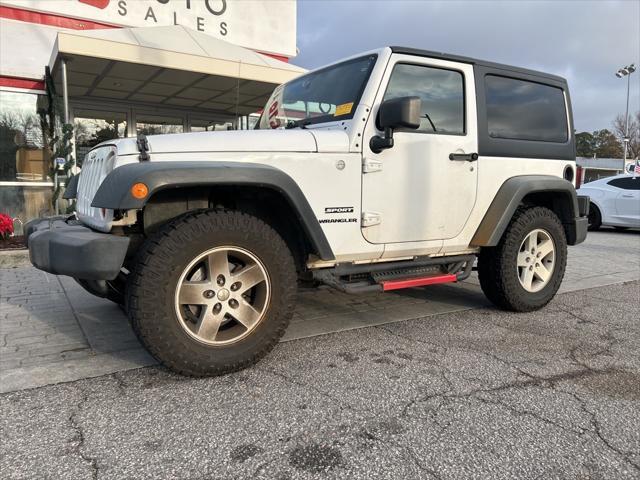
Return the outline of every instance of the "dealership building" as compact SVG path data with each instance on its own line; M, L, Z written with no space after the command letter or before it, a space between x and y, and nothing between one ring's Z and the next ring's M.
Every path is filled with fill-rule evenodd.
M153 134L251 128L259 111L275 86L300 75L304 70L288 62L296 53L296 0L0 0L0 211L16 218L16 233L20 233L20 223L51 212L56 162L47 146L43 112L57 105L60 122L74 125L71 144L73 157L81 161L87 151L101 141L144 133Z

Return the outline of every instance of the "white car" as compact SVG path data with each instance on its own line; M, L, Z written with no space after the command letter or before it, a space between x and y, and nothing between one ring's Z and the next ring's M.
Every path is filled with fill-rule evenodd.
M613 226L620 229L627 228L640 228L640 177L627 174L619 175L597 180L583 185L578 191L578 195L586 195L590 197L589 230L596 230L603 226Z

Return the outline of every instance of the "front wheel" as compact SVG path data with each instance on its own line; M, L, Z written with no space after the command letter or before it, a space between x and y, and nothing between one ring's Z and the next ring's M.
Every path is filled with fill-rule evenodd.
M489 300L499 307L507 310L524 312L539 309L548 303L556 293L562 281L566 267L567 247L565 232L556 214L547 208L539 207L518 209L497 247L482 248L478 260L478 270L481 287Z
M596 231L600 229L602 223L602 219L600 211L598 207L591 202L589 209L588 216L588 231Z
M145 243L132 274L128 292L128 312L135 330L147 349L166 366L179 373L195 376L220 375L244 368L256 362L270 351L282 336L293 313L296 293L296 272L292 256L285 242L271 227L258 218L239 212L206 211L182 217L172 222Z

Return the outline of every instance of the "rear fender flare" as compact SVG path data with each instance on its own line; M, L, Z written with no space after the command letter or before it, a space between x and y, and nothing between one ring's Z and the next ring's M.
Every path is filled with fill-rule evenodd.
M576 192L572 183L559 177L544 175L525 175L511 178L504 182L497 193L474 235L470 243L474 246L496 246L499 242L514 214L526 196L535 193L546 193L556 196L560 195L568 208L567 217L560 220L566 225L571 224L578 215L578 204Z

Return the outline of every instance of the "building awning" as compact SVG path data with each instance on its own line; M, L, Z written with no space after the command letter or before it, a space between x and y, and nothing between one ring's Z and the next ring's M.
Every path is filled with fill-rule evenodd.
M63 57L67 63L69 96L74 97L92 97L212 110L234 114L248 114L263 106L275 86L288 81L307 71L304 69L190 29L178 26L58 32L49 64L58 92L62 92L59 65Z

